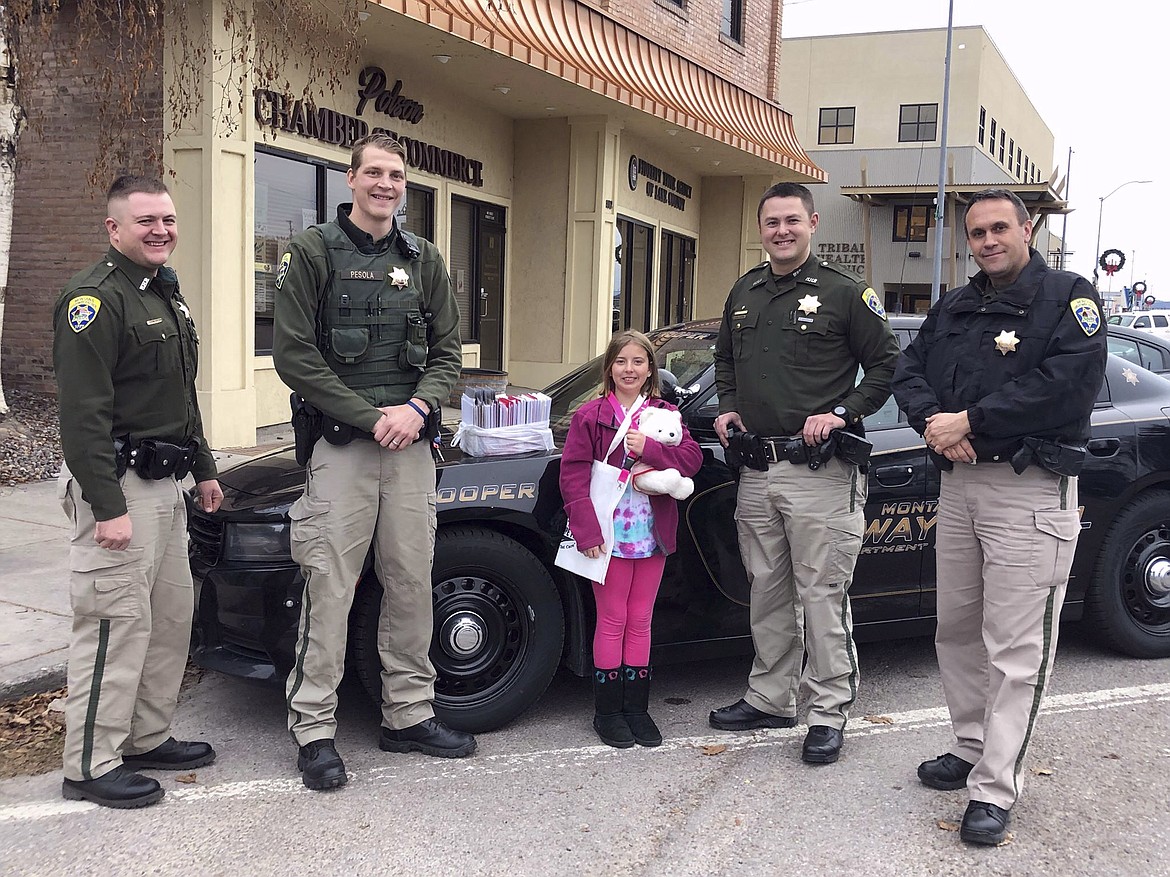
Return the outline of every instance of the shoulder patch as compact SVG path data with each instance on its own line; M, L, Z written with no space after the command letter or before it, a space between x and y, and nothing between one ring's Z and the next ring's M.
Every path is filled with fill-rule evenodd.
M69 302L67 315L70 326L75 333L79 333L93 323L97 316L102 304L100 300L95 297L87 295L74 296Z
M285 252L278 268L276 280L276 288L279 290L282 286L284 280L288 272L291 260L291 252Z
M867 287L861 294L863 301L868 308L884 320L886 319L886 313L883 306L876 293L871 287Z
M1088 337L1092 336L1099 330L1101 323L1100 313L1095 302L1088 298L1076 298L1070 304L1070 308L1077 322Z

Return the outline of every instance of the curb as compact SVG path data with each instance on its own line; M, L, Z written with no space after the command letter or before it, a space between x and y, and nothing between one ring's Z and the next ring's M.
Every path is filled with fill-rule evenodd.
M8 703L32 695L54 690L65 686L67 677L65 662L55 665L42 668L9 680L0 680L0 704Z

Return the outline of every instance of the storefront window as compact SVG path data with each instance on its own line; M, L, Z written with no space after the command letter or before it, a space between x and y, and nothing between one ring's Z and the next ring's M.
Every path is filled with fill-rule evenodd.
M335 219L338 205L352 200L344 166L316 160L312 161L290 154L257 150L255 154L255 217L254 230L255 294L255 355L268 355L272 353L273 315L277 270L290 238L315 224ZM408 184L406 202L399 214L399 227L428 239L433 239L434 217L434 191Z

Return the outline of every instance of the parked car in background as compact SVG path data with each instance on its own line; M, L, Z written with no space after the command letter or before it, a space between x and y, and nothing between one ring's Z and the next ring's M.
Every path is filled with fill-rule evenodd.
M1170 338L1158 336L1146 330L1128 328L1116 323L1107 324L1109 352L1153 372L1164 375L1170 374Z
M1134 329L1138 329L1164 337L1170 338L1170 317L1167 313L1151 312L1112 314L1107 319L1108 324Z
M433 575L434 632L431 656L438 673L435 711L452 726L474 731L497 728L522 713L540 697L560 665L582 676L589 668L594 611L590 585L552 564L566 522L558 485L560 447L574 410L596 394L602 369L598 358L550 385L555 451L486 458L467 457L444 436L437 480L438 527ZM1170 382L1127 360L1111 356L1092 418L1093 432L1080 484L1083 523L1063 618L1086 619L1093 634L1118 652L1141 657L1170 657ZM291 666L304 584L290 556L288 508L303 490L304 474L289 450L268 454L221 473L224 505L213 515L189 505L191 563L196 589L194 661L206 668L255 679L283 680ZM701 659L752 651L748 620L749 587L737 546L734 519L736 485L712 426L719 407L711 357L719 322L702 320L651 332L659 367L671 371L678 387L672 393L705 456L692 495L680 508L678 552L669 558L655 612L654 661ZM929 635L934 628L936 573L934 538L940 475L892 399L865 422L874 450L868 473L867 526L851 592L857 640ZM375 701L380 690L376 636L381 587L369 562L358 583L351 618L349 663ZM891 323L903 347L921 325L921 318L893 316Z

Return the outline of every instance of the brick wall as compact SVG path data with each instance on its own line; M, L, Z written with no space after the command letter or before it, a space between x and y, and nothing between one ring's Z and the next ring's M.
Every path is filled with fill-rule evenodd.
M19 75L24 76L23 58L38 54L43 61L35 79L19 79L19 99L29 117L40 122L26 128L19 142L13 229L0 361L5 386L55 393L52 363L52 309L68 278L103 255L109 243L104 227L104 191L115 173L144 167L142 156L151 139L161 142L162 97L161 76L142 83L138 123L125 127L121 147L107 155L108 171L94 188L87 182L98 160L98 99L93 87L110 63L110 41L94 40L82 52L77 50L75 14L68 6L62 10L46 43L38 33L22 32L18 52ZM140 39L144 51L161 52L161 40Z
M769 93L769 64L772 57L773 12L774 0L744 0L743 42L741 47L720 39L722 0L682 0L681 7L671 0L583 0L626 26L760 96L775 100L777 95ZM780 30L778 20L774 30L778 42Z

